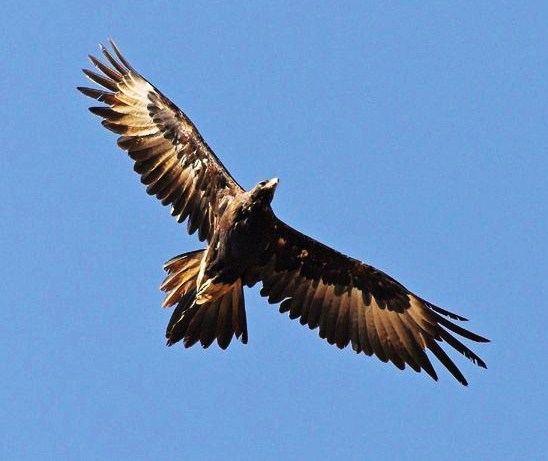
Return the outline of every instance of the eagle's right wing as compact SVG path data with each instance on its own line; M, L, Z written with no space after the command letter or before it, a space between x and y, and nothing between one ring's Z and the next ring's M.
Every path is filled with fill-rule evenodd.
M90 111L104 119L102 123L106 128L121 135L118 139L118 144L135 162L134 168L147 188L148 193L157 197L164 205L171 204L171 213L181 223L188 217L188 230L191 234L197 230L200 240L211 239L215 215L224 198L238 193L243 190L232 177L204 140L190 119L167 98L136 71L124 58L114 43L110 41L115 57L102 45L102 53L111 66L106 65L91 55L90 60L103 75L84 69L86 76L107 90L82 87L77 88L84 94L107 105L100 107L91 107Z
M437 375L425 351L430 350L460 383L467 385L467 380L439 344L446 343L481 367L486 368L485 362L459 340L456 335L478 342L487 342L488 340L463 328L450 320L467 320L419 298L398 282L383 272L358 260L348 257L297 231L281 221L276 219L269 248L263 265L254 269L246 283L252 285L261 279L263 286L260 294L267 297L270 303L281 303L279 312L289 312L289 316L312 329L319 328L319 336L342 349L351 343L354 352L375 355L384 362L390 361L402 370L407 365L418 372L423 369L433 378L437 380Z

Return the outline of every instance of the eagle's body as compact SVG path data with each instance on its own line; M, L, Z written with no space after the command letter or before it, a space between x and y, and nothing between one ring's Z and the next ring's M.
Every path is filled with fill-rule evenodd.
M102 51L110 66L90 56L91 61L103 75L84 69L87 76L107 90L80 87L79 91L107 105L89 109L103 118L103 126L121 135L117 143L135 162L134 168L147 188L147 192L171 207L171 213L180 222L188 220L188 233L198 232L199 239L208 241L206 249L179 255L166 263L167 277L160 288L167 293L163 306L176 306L165 333L169 346L183 339L186 348L198 342L207 347L216 341L224 350L234 335L246 344L248 337L243 287L262 283L261 295L268 297L269 303L280 303L280 310L312 329L319 328L319 336L342 349L351 343L354 352L377 356L383 362L390 361L402 370L407 365L417 371L424 370L436 380L437 376L425 351L429 350L465 386L468 382L438 343L444 342L483 368L486 364L454 335L482 343L488 340L449 321L466 319L425 301L383 272L358 260L346 256L295 230L275 216L270 204L279 180L262 181L247 192L236 182L210 148L187 116L130 66L112 42L115 57L102 46Z
M257 266L265 257L274 228L274 214L270 205L278 180L261 181L250 191L243 192L228 200L215 228L211 241L205 253L202 269L197 281L197 304L216 299L239 279L248 280L247 272Z

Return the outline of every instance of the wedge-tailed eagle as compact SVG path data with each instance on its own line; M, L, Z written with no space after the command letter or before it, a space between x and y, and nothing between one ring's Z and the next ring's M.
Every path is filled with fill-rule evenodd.
M163 306L175 308L167 327L167 344L172 345L181 340L186 348L199 342L205 349L216 340L221 348L226 349L234 335L246 344L248 339L243 287L262 283L261 295L267 297L269 303L280 304L279 310L312 329L319 329L319 336L342 349L351 344L354 352L377 356L383 362L390 361L401 370L407 365L417 372L424 370L436 381L438 377L425 350L430 351L460 383L467 385L467 380L439 344L444 342L484 369L487 365L456 336L481 343L489 340L459 326L450 320L462 321L466 319L426 301L380 270L343 254L293 229L274 214L271 204L278 182L278 178L262 181L249 190L242 188L226 169L187 116L128 63L111 40L112 52L101 46L106 63L90 56L91 62L100 73L85 69L84 74L103 89L79 87L81 93L105 104L89 110L101 117L103 126L119 135L118 144L134 161L134 170L139 174L148 194L156 196L162 204L171 206L171 213L179 222L188 221L188 233L198 232L199 240L207 242L207 248L176 256L164 265L168 275L160 288L167 293Z

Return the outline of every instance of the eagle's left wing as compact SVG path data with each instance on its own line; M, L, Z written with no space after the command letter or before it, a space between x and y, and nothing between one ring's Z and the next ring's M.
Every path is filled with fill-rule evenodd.
M155 196L165 205L171 204L171 213L181 222L188 218L188 230L191 234L197 230L200 240L210 240L215 217L224 203L224 199L235 195L243 190L234 179L204 140L190 119L173 103L134 69L121 54L115 44L110 41L114 55L101 45L102 53L110 66L90 55L90 60L100 73L84 69L86 76L105 89L81 87L77 88L84 94L107 105L99 107L91 107L90 111L103 118L103 126L119 135L118 144L135 161L134 168L147 188L148 193Z
M319 327L319 336L343 349L350 343L355 352L375 355L384 362L390 361L402 370L407 365L419 373L422 368L436 381L438 376L424 350L429 349L458 381L467 386L467 381L457 367L440 346L440 342L445 342L479 366L486 368L486 364L473 352L456 338L451 332L473 341L484 342L488 340L453 323L447 317L460 321L467 320L431 304L416 296L395 280L378 269L344 255L296 231L277 219L265 265L257 269L246 282L251 285L261 279L263 284L261 295L268 297L269 303L281 303L280 312L288 312L291 319L300 318L300 323L312 329Z

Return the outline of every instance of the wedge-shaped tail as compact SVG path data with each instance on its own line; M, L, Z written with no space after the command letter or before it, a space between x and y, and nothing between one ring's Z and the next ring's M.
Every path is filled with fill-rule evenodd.
M227 349L234 335L245 344L248 339L243 289L240 279L226 293L214 300L200 304L196 304L197 280L205 249L179 255L167 262L164 268L169 274L160 287L167 294L162 306L169 307L177 304L166 330L167 344L171 345L183 339L185 348L191 347L199 341L205 349L217 339L217 343L223 349Z

